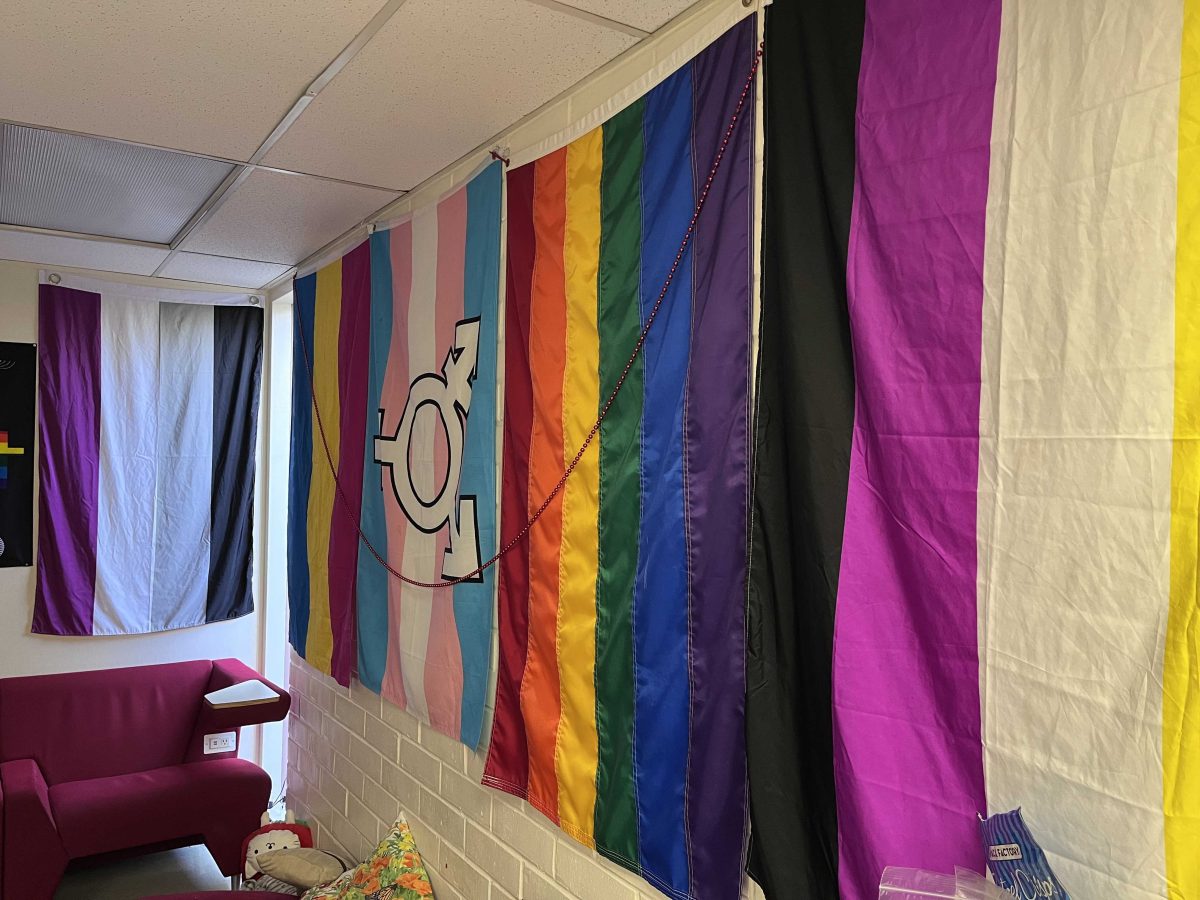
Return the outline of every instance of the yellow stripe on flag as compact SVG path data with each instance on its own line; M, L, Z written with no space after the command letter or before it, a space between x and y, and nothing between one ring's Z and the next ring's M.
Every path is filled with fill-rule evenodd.
M1163 699L1163 761L1167 896L1172 900L1200 897L1200 624L1198 620L1197 559L1200 543L1197 518L1200 513L1200 0L1185 0L1182 47L1178 147L1178 181L1176 247L1174 423L1171 488L1170 605L1164 652Z
M310 605L305 657L309 664L323 672L330 673L333 643L329 604L328 562L331 522L336 488L315 415L312 424L312 470L308 503L307 529L310 579ZM339 463L340 413L338 347L341 313L342 262L340 258L317 272L315 307L312 344L313 386L334 466Z
M561 710L556 756L561 827L578 839L594 847L594 816L598 746L595 708L596 586L598 572L599 444L593 442L564 487L559 585L558 653L567 663L560 667ZM572 460L594 423L599 405L598 277L600 238L600 181L603 159L602 129L598 128L568 146L564 260L567 308L566 357L563 392L564 459Z

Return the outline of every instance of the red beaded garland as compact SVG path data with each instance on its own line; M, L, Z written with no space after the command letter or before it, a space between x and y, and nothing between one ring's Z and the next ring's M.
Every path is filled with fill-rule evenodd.
M314 388L312 367L302 325L298 305L294 305L296 332L303 353L314 414L326 459L333 477L336 491L348 518L352 519L360 540L372 555L392 576L409 585L427 588L449 587L471 580L496 563L526 537L533 526L555 499L593 441L641 351L693 235L696 224L736 126L740 114L753 83L764 52L764 43L759 43L746 81L672 265L630 356L590 431L557 483L536 511L517 534L498 552L470 573L460 577L443 581L425 582L409 578L392 567L363 532L360 523L349 515L350 505L339 480L327 439ZM503 158L493 151L494 158Z

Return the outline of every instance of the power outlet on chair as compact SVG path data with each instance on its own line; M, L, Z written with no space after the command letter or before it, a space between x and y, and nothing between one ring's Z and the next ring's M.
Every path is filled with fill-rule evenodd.
M208 734L204 735L204 754L210 754L232 752L237 750L237 732L225 732L224 733Z

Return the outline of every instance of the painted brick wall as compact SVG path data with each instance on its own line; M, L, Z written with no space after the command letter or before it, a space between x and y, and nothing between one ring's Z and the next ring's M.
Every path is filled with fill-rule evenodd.
M288 805L313 826L316 845L349 860L361 860L369 854L402 809L407 815L440 900L662 900L663 896L640 879L566 837L524 801L479 784L486 752L471 753L461 744L433 731L355 682L349 691L292 656L290 691L293 697L288 744ZM762 893L747 879L742 895L745 900L761 900Z

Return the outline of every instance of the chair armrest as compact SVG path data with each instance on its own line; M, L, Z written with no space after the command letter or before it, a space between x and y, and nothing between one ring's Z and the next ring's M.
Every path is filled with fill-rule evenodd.
M290 694L260 675L254 670L237 659L213 660L213 669L205 694L247 681L258 680L275 692L279 697L270 701L243 706L215 708L205 702L202 718L206 711L214 716L212 723L217 726L230 728L283 720L287 716L290 706Z
M4 881L0 892L5 897L38 897L51 895L68 860L54 821L47 785L36 761L28 758L0 763L0 789L3 793L3 833Z
M236 752L204 754L204 735L231 732L240 733L241 727L283 720L287 715L290 705L290 696L286 691L259 675L256 671L235 659L213 660L213 669L204 692L206 694L249 680L258 680L272 689L279 696L271 701L242 706L214 707L201 697L197 719L184 761L192 762L236 756Z
M0 763L0 787L4 792L5 799L4 814L7 823L12 824L16 815L23 816L23 828L38 828L44 825L57 836L50 803L48 787L36 761L32 759L19 759Z

